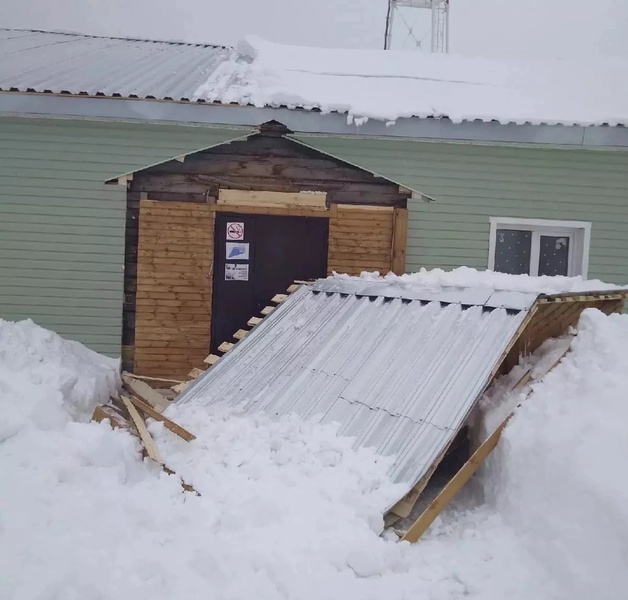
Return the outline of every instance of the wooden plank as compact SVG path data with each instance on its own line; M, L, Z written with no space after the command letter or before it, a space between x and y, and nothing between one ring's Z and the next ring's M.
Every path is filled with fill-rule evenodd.
M281 207L286 206L316 208L326 208L326 192L314 193L294 193L262 191L252 191L228 189L219 189L218 204L234 206L260 206Z
M162 422L166 428L188 442L192 441L197 438L186 429L169 419L154 409L154 408L138 399L131 396L130 401L140 410L149 417L153 418L154 420Z
M121 377L124 384L130 391L140 397L145 402L161 412L169 405L169 402L160 394L143 381L134 378L126 373L122 373Z
M240 329L233 334L233 337L237 340L241 340L245 338L248 334L249 332L245 330L241 329Z
M270 306L266 306L260 311L262 315L267 316L276 309L275 308L275 307Z
M242 206L224 205L214 204L216 205L208 205L217 212L225 212L241 214L257 214L281 216L296 216L316 218L329 218L331 211L313 207L306 208L302 207L276 207L254 206Z
M224 341L218 348L218 350L224 353L225 353L232 349L234 345L233 343L228 342Z
M299 284L293 283L295 284L290 285L286 290L288 294L292 294L293 293L300 287Z
M392 269L393 273L400 275L405 272L406 262L406 254L408 230L408 213L407 209L395 208L393 220L392 261Z
M179 394L186 390L192 382L185 382L172 387L171 386L171 390Z
M204 360L205 363L211 366L215 364L221 358L218 356L213 354L209 354Z
M280 303L284 302L288 297L286 294L276 294L272 299L271 301L279 304Z
M248 326L253 327L259 324L263 319L259 317L251 317L247 323Z
M181 381L172 379L155 377L144 376L135 374L128 373L126 374L134 379L165 383L176 384L181 383Z
M364 213L392 213L395 208L388 206L358 205L345 204L338 204L337 207L338 211L341 212L345 211L349 213L356 211Z
M400 540L415 543L423 534L476 471L490 453L495 448L503 430L511 416L509 416L495 431L474 453L471 457L421 515L406 532Z
M188 374L188 375L191 379L195 379L197 378L205 372L201 369L197 368L193 368Z
M116 409L111 406L103 405L99 405L94 410L91 421L102 422L108 419L112 428L115 429L129 429L129 423Z
M128 411L132 421L137 429L145 449L149 457L153 460L161 464L162 462L157 448L153 439L148 430L144 421L138 412L136 408L130 399L124 395L120 395L121 400Z

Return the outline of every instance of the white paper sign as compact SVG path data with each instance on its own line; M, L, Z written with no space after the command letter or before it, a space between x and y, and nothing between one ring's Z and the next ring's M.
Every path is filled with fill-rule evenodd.
M226 226L226 239L230 241L240 241L244 240L244 222L228 222Z
M226 260L249 260L249 243L239 242L241 243L233 242L226 242Z
M225 280L230 281L248 281L249 277L249 264L241 264L225 263Z

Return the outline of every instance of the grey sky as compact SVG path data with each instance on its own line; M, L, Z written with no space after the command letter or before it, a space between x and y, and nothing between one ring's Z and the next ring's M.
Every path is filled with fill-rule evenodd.
M245 34L253 33L272 41L310 45L356 47L381 47L387 0L222 0L17 0L4 0L0 5L0 25L7 27L23 27L70 30L103 35L130 35L232 45ZM451 48L454 53L489 55L542 55L563 57L602 54L628 57L628 0L451 0Z

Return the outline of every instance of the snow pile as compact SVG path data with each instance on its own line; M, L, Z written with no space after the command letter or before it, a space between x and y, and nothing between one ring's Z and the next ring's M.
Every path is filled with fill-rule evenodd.
M447 117L456 122L477 120L519 123L578 125L628 124L628 109L623 99L628 93L628 63L621 59L606 58L602 60L494 59L398 51L313 48L270 43L250 35L238 44L237 49L194 94L194 99L275 107L295 107L348 114L348 120L361 124L370 118L390 122L406 117Z
M108 401L110 393L118 386L117 361L103 357L76 342L68 341L54 333L38 326L29 320L16 323L0 320L0 433L0 442L15 434L22 428L31 423L43 428L60 426L72 419L88 420L97 404Z
M513 275L486 270L478 270L467 267L461 267L448 271L437 269L427 270L422 268L419 272L397 276L391 273L382 277L377 272L371 273L365 272L359 277L350 276L342 274L335 274L330 277L342 280L352 280L381 281L401 286L407 289L414 287L428 288L435 292L443 288L480 288L503 291L543 294L577 293L591 291L602 291L624 289L619 286L603 282L599 280L585 280L581 276L571 277L552 277L548 276L534 277L527 275Z
M584 600L594 596L617 600L628 583L628 488L621 476L628 445L624 424L628 415L628 318L586 311L569 357L539 385L506 430L486 480L487 504L470 507L464 498L437 520L422 543L412 546L380 538L381 510L397 492L384 477L386 463L366 450L352 451L350 440L337 437L333 428L310 425L287 418L275 423L261 417L237 417L217 407L202 408L191 403L168 408L169 414L198 437L190 445L153 422L149 427L167 464L202 494L182 493L179 480L140 458L138 441L129 434L102 424L48 419L41 428L38 415L21 409L36 402L43 411L44 397L79 414L89 395L113 391L112 363L29 323L3 324L0 330L0 399L3 417L14 409L25 424L0 442L0 597L23 600L129 600L185 598L336 600L426 598L448 600L473 596L487 600Z
M523 547L536 557L566 596L573 599L602 597L606 600L619 600L625 598L628 585L628 485L624 476L628 445L626 426L628 419L628 315L606 316L595 310L586 310L582 316L570 352L560 364L539 383L532 386L532 393L517 411L486 467L486 494L490 503L519 537ZM507 402L521 400L521 393ZM558 348L546 347L550 354Z

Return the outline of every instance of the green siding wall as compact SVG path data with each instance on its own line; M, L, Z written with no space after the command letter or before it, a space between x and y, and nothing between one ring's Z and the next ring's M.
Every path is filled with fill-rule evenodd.
M422 268L451 268L463 265L483 269L488 267L489 221L490 216L588 221L592 222L589 277L620 284L628 284L628 152L553 149L407 141L355 140L340 138L307 137L302 140L323 151L374 171L436 198L434 203L410 201L407 270L411 272Z
M126 191L123 186L103 184L107 179L166 160L174 156L221 143L245 135L246 131L62 120L0 118L0 319L15 320L27 318L68 338L77 340L102 353L117 357L121 348Z

